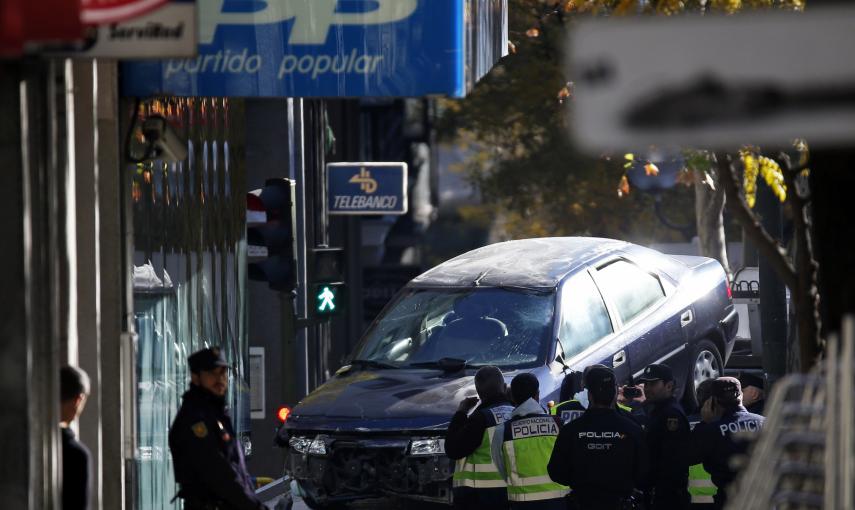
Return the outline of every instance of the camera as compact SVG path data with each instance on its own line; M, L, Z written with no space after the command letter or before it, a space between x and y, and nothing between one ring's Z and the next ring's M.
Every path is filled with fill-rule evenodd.
M627 386L623 388L623 394L624 398L628 399L632 399L637 398L642 396L642 392L639 388L631 386Z
M146 118L142 126L142 132L151 149L149 156L152 159L159 159L169 162L184 161L188 155L186 144L178 135L165 118L159 115L153 115Z

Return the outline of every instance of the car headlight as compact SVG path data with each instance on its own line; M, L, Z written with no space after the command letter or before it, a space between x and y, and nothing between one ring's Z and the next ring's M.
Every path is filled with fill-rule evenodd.
M301 436L294 436L289 441L289 446L299 453L303 454L322 455L326 455L326 450L324 436L319 436L313 439Z
M424 439L416 439L411 441L409 451L409 455L440 455L445 454L444 442L444 438L426 438Z

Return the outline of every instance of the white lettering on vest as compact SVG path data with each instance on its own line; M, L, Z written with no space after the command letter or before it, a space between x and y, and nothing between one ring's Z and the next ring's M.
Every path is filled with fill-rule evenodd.
M557 436L558 432L558 427L556 422L550 417L540 417L536 418L531 418L518 421L511 424L512 432L512 439L518 439L527 437L546 436Z

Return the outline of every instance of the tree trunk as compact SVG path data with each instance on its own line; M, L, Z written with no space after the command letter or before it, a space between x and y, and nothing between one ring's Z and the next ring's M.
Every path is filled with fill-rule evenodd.
M704 173L698 170L693 170L695 177L695 195L696 221L699 240L700 254L704 256L714 258L719 261L730 278L731 272L727 256L727 251L723 217L725 202L725 194L724 189L721 185L713 186L705 182L703 178Z

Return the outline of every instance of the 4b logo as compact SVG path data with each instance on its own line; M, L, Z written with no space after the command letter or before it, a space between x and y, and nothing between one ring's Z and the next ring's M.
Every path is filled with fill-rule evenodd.
M331 27L342 25L375 25L396 22L407 18L416 10L419 0L199 0L199 43L204 44L212 44L217 27L223 25L250 25L273 24L293 20L288 43L292 45L325 45Z

